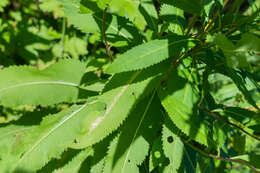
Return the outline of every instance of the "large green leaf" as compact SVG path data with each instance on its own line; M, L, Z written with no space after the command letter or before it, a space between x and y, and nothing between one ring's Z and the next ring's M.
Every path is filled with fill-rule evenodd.
M51 66L44 70L39 70L35 67L23 66L15 67L17 66L6 68L0 71L0 104L7 106L15 106L28 104L31 105L49 105L57 103L66 102L71 102L76 100L79 96L79 86L83 75L85 70L85 65L79 61L75 60L61 60L61 61Z
M162 61L170 57L173 57L186 47L189 41L188 37L174 36L168 39L158 40L154 40L135 47L125 53L121 55L106 69L106 73L117 73L129 71L132 71L145 68L161 62Z
M161 78L163 70L159 72L154 69L165 69L165 65L167 70L167 64L163 64L162 63L160 67L156 66L145 70L134 72L123 73L115 75L107 85L104 90L104 93L97 99L101 102L106 104L106 110L102 112L93 112L93 116L88 116L83 123L84 128L85 127L79 135L78 140L79 141L72 146L74 148L83 148L94 144L98 142L118 128L129 114L141 97L152 91L158 84Z
M14 127L10 127L8 126L1 129L0 131L6 131L4 135L1 135L1 149L5 148L8 151L1 152L0 156L3 158L8 158L4 160L7 161L9 156L11 160L8 165L6 165L7 172L20 171L34 172L42 167L47 163L53 158L58 158L63 151L75 140L76 136L82 128L80 125L83 119L93 111L96 110L100 110L104 109L104 104L94 101L83 105L79 106L74 106L55 115L50 115L43 119L43 120L39 126L29 127L27 128L18 126ZM5 130L6 128L10 131Z

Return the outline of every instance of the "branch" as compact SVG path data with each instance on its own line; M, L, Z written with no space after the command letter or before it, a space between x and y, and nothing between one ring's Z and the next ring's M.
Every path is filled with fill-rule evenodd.
M107 8L105 8L103 14L102 29L103 38L105 43L106 49L106 51L109 57L111 62L113 61L112 53L111 52L110 48L111 48L107 41L106 33L105 29L106 31L105 27L106 23L106 16Z
M198 105L199 109L200 109L206 112L214 118L220 120L241 131L255 139L259 141L260 141L260 138L250 133L239 126L235 124L234 124L231 122L223 118L222 118L214 113L208 110L202 106L200 105Z
M244 160L240 159L236 159L226 158L212 154L205 151L195 146L188 142L183 139L181 139L184 143L188 145L195 150L199 152L205 156L210 157L214 159L215 159L227 162L233 162L237 163L241 165L244 165L250 168L256 173L260 173L260 171L259 171L252 165L248 162Z

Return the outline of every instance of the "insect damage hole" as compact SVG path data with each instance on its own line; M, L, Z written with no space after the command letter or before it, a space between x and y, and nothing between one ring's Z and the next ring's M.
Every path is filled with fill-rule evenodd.
M172 143L174 140L172 136L168 136L170 137L167 137L167 141L168 143Z

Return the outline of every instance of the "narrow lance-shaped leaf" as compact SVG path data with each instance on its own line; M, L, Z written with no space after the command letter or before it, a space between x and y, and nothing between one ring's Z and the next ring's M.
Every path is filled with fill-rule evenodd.
M159 95L163 106L169 115L170 118L177 127L184 133L188 136L200 143L208 146L208 129L203 122L200 116L197 112L197 108L193 108L195 107L198 100L198 97L191 85L187 80L181 77L175 72L170 78L167 86L163 88L161 87L159 91Z
M51 66L44 70L39 70L33 67L22 66L16 67L11 67L0 70L0 104L7 106L16 106L28 104L31 105L49 105L58 103L63 102L69 102L74 101L78 98L79 92L79 87L85 68L84 64L79 61L75 60L61 60L61 61Z
M132 71L145 68L153 65L159 63L167 58L176 56L182 50L187 47L187 43L192 40L186 37L178 36L172 36L167 39L159 40L154 40L135 47L123 54L118 57L105 71L107 73L117 73L129 71Z
M146 22L151 29L156 32L158 32L158 16L155 6L153 2L153 0L142 0L141 3L140 7L139 5L139 10L142 14L144 17L146 21Z
M118 138L115 138L111 144L108 153L106 163L104 169L104 173L109 173L113 172L122 173L128 172L135 173L139 173L137 165L140 165L144 160L149 150L149 144L147 140L143 137L144 128L147 128L147 122L149 122L149 116L152 116L153 110L151 106L155 106L153 103L154 94L148 99L142 100L137 106L134 111L129 117L125 123ZM152 129L149 130L152 131Z
M50 115L45 118L40 125L28 130L19 132L15 135L9 135L11 143L4 143L11 146L11 150L9 153L14 160L8 166L8 172L12 173L10 172L21 170L29 172L34 172L39 169L47 163L53 158L58 158L63 151L75 140L76 134L80 132L81 127L79 125L82 121L86 115L89 115L91 111L104 109L104 104L95 101L81 106L74 106L71 108L54 115ZM17 127L18 131L21 128ZM86 107L90 107L87 110Z

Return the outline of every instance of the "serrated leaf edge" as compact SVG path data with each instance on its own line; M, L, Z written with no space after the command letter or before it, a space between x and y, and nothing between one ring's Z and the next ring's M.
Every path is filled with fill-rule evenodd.
M15 170L18 165L23 161L26 156L34 150L39 144L53 132L62 125L73 117L87 106L93 104L97 102L98 101L93 101L93 102L82 105L80 108L74 111L70 114L66 116L55 126L49 130L50 131L34 143L34 145L28 150L24 153L22 158L20 158L12 168L11 170Z
M105 73L111 74L113 73L117 73L128 72L135 71L146 68L150 67L150 66L158 64L165 60L169 58L169 55L168 57L161 59L161 61L156 62L152 64L141 67L137 67L133 68L130 70L125 69L118 71L114 72L110 70L108 70L109 68L113 63L106 69L105 68ZM138 57L141 58L147 56L148 56L153 53L165 48L166 47L172 46L173 44L180 43L186 41L194 40L195 39L186 38L188 39L183 39L176 41L174 41L170 43L168 43L156 49L152 50L152 51L145 54L141 56ZM135 47L134 47L118 57L115 61L116 62L118 58L119 58L125 54L126 54L130 51L131 51L136 48L143 46L145 44L147 44L145 43L140 45L139 45ZM158 39L157 39L158 42L160 40ZM152 40L152 41L156 41L157 40ZM148 43L150 42L146 42Z

